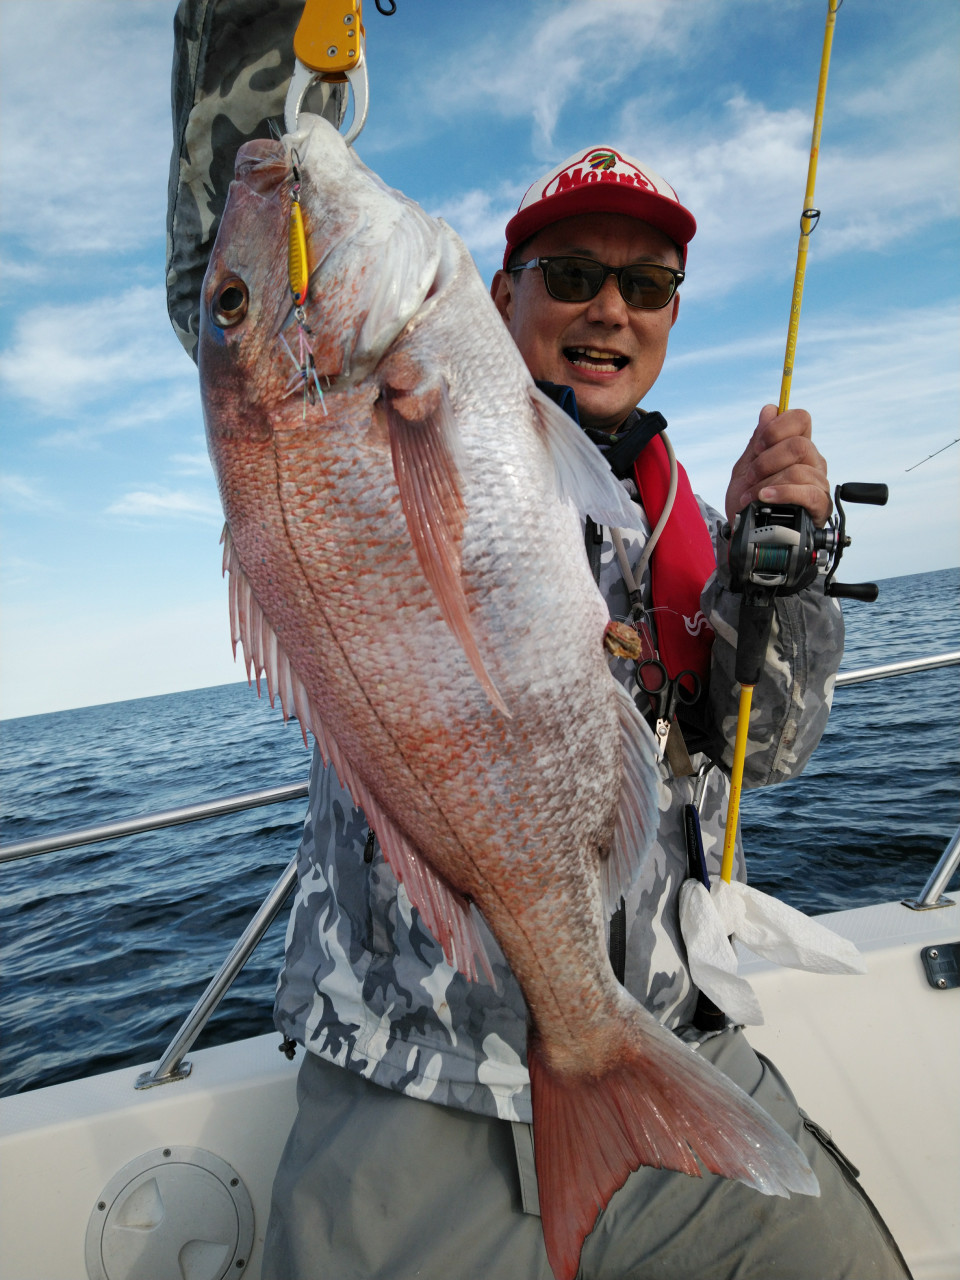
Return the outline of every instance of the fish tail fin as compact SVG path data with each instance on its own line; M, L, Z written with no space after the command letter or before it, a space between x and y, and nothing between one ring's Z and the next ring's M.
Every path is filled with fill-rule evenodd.
M530 1031L528 1054L533 1106L534 1143L543 1231L548 1258L557 1280L575 1280L582 1245L615 1191L642 1165L702 1176L698 1161L712 1173L739 1180L763 1193L784 1196L792 1192L819 1195L818 1183L803 1153L776 1122L732 1082L650 1018L656 1032L645 1026L624 1046L623 1039L613 1051L610 1067L597 1075L568 1074L552 1070L536 1032Z

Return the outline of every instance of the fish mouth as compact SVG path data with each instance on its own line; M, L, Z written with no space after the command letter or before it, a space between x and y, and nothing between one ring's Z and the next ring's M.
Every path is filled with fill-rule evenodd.
M240 147L235 160L235 180L244 184L252 191L270 199L291 177L290 163L287 159L282 143L273 139L253 139Z
M619 353L589 346L574 346L563 348L563 357L576 368L591 372L612 374L620 371L630 363L629 358Z

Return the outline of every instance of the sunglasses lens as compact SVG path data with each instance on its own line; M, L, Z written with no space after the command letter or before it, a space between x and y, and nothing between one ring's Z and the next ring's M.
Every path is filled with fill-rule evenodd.
M601 289L607 270L602 264L590 259L570 257L545 260L545 284L550 295L560 301L581 302L593 299ZM644 309L660 309L670 301L676 288L675 278L668 269L652 264L637 264L623 269L620 275L620 290L625 302L632 307Z
M623 271L621 278L621 293L628 305L645 309L660 309L669 302L675 291L675 281L673 275L665 268L645 264L630 267Z
M587 301L596 295L602 285L603 269L601 265L588 259L568 258L551 259L546 265L545 282L549 293L558 300L574 302Z

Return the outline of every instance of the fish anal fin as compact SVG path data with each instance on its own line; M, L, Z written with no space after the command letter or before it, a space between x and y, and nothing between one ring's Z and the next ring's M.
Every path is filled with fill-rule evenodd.
M397 879L403 886L411 903L418 911L426 927L440 945L448 964L457 969L469 980L478 981L481 970L492 986L496 987L496 980L469 900L454 890L432 868L374 801L362 806L377 833L381 848Z
M490 700L504 716L510 715L486 667L476 640L461 577L461 545L466 512L458 467L454 454L456 435L448 389L445 380L428 380L410 355L400 351L390 358L383 370L383 395L395 476L410 537L419 563L440 610Z
M708 1171L746 1183L764 1194L819 1194L818 1183L801 1151L775 1121L733 1083L641 1010L650 1025L614 1048L607 1059L609 1063L598 1075L566 1075L552 1070L536 1030L531 1030L527 1047L532 1096L535 1155L543 1230L548 1259L557 1280L575 1280L582 1246L614 1192L642 1165L701 1176L698 1160Z

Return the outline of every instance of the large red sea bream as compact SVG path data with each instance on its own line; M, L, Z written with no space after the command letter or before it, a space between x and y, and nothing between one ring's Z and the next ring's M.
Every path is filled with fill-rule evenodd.
M204 286L199 357L208 440L226 515L226 553L234 631L252 665L312 732L376 830L388 860L452 963L480 982L486 962L471 911L480 910L519 980L530 1011L529 1054L543 1231L556 1277L573 1278L583 1240L613 1193L641 1163L699 1174L698 1164L772 1194L817 1190L802 1154L762 1110L654 1020L615 980L604 945L607 915L644 855L657 823L653 739L628 696L610 675L602 641L608 617L585 558L579 514L620 527L636 525L637 513L587 438L534 385L458 236L370 173L327 123L306 115L300 133L243 146ZM295 195L305 227L310 280L298 315L289 284L288 232Z

